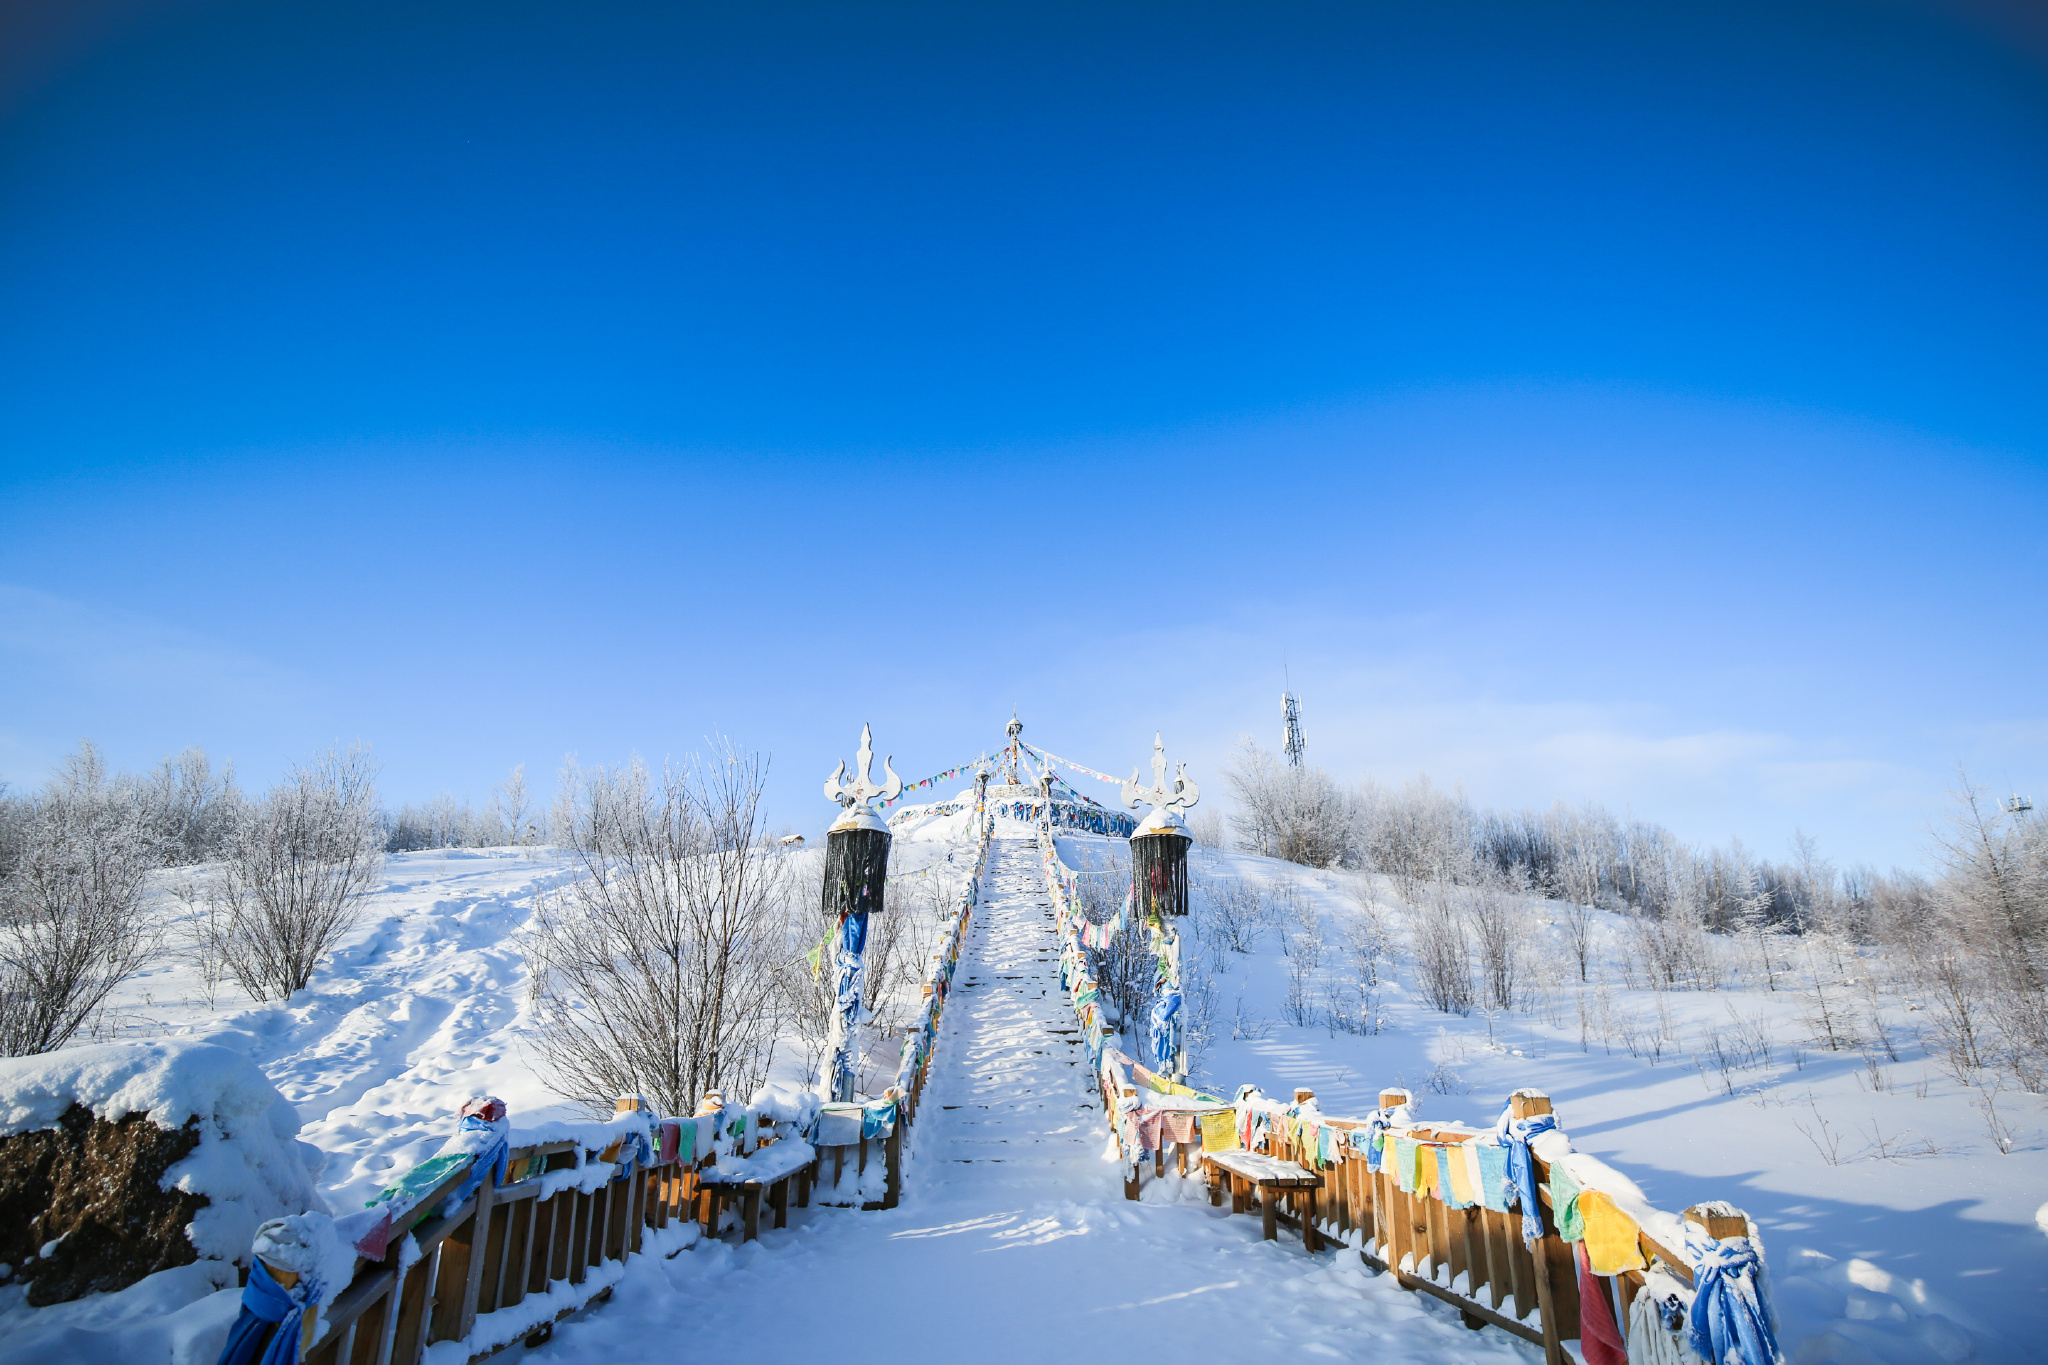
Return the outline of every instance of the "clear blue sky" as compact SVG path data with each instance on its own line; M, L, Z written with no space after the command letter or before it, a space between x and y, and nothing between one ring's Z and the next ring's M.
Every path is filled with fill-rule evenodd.
M1094 765L1128 770L1157 729L1209 779L1241 732L1275 742L1283 661L1304 699L1311 756L1344 777L1428 774L1491 804L1585 798L1776 854L1800 825L1841 862L1915 863L1953 764L2048 799L2048 230L2048 25L2019 6L1909 4L729 6L44 3L0 20L0 777L31 784L84 735L132 767L189 743L232 758L253 785L335 738L371 741L392 803L446 789L479 796L510 766L687 752L716 730L774 754L776 819L814 830L830 812L817 787L868 719L907 777L973 754L1017 705L1033 738Z

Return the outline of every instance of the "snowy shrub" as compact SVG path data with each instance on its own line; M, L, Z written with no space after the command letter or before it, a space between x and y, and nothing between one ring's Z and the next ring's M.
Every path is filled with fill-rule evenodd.
M312 765L297 767L244 815L211 888L231 926L223 947L228 965L240 985L255 999L285 999L305 986L318 966L355 924L359 903L382 868L382 845L375 808L374 767L362 746L330 750Z

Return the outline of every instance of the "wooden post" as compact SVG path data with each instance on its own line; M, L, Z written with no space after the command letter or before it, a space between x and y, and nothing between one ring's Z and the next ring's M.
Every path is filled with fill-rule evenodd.
M1411 1102L1411 1095L1406 1089L1393 1088L1382 1090L1379 1095L1380 1109L1391 1109Z
M1749 1236L1749 1224L1745 1214L1725 1204L1694 1205L1684 1211L1683 1220L1699 1226L1714 1240Z
M573 1196L573 1217L568 1250L567 1277L572 1284L581 1284L586 1277L590 1261L588 1250L590 1243L590 1228L593 1216L593 1195L577 1192Z
M495 1187L494 1172L487 1171L473 1198L472 1213L444 1237L440 1245L440 1262L434 1296L436 1307L428 1336L430 1341L465 1341L474 1327L485 1269Z
M742 1210L742 1242L758 1240L762 1186L756 1181L746 1181L741 1188Z
M1510 1116L1515 1119L1525 1119L1553 1112L1550 1097L1543 1092L1532 1089L1523 1089L1515 1091L1510 1099Z
M1297 1107L1306 1103L1314 1098L1315 1092L1311 1089L1297 1087L1294 1091L1294 1102Z
M527 1295L533 1252L533 1239L537 1224L539 1208L537 1199L528 1198L509 1206L510 1219L496 1306L500 1308L515 1306Z
M795 1176L786 1176L773 1183L770 1194L770 1203L774 1215L772 1226L776 1229L786 1228L790 1185Z
M565 1215L568 1206L566 1193L558 1193L539 1206L547 1211L544 1216L536 1210L536 1242L533 1274L528 1283L528 1293L545 1293L553 1281L566 1277L568 1256L568 1219Z
M1263 1240L1272 1241L1277 1240L1277 1207L1278 1191L1269 1187L1259 1187L1254 1184L1251 1190L1260 1203Z
M388 1360L403 1365L412 1365L423 1356L426 1343L425 1332L430 1281L436 1261L436 1250L430 1250L408 1269L398 1294L397 1309L393 1317Z
M904 1097L900 1090L892 1087L885 1091L885 1098L895 1097L897 1104L897 1118L885 1140L884 1146L885 1164L885 1192L881 1207L888 1210L897 1207L901 1189L901 1134L905 1121Z
M1125 1197L1131 1201L1139 1201L1141 1194L1142 1165L1140 1152L1126 1153ZM1137 1089L1133 1086L1121 1087L1121 1097L1135 1099ZM1117 1106L1112 1102L1109 1115L1112 1128L1116 1128Z

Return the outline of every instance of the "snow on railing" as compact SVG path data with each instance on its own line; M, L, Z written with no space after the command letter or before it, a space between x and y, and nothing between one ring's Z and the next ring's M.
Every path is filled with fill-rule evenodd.
M820 1156L808 1140L822 1125L822 1108L810 1093L770 1087L742 1107L709 1094L695 1116L660 1118L642 1096L621 1097L614 1119L602 1122L549 1122L514 1130L502 1102L485 1095L463 1106L459 1128L437 1155L419 1164L362 1210L338 1218L311 1212L265 1224L254 1241L249 1288L221 1365L297 1360L325 1365L432 1360L450 1365L486 1356L520 1339L538 1345L559 1318L609 1296L630 1255L660 1248L673 1255L700 1237L737 1223L746 1239L757 1235L763 1202L783 1227L792 1191L799 1208L807 1204ZM277 1353L272 1337L293 1330L297 1346Z
M1229 1102L1153 1075L1114 1047L1080 935L1083 918L1072 905L1075 877L1042 827L1039 845L1059 936L1061 978L1086 1039L1132 1200L1139 1197L1148 1152L1155 1178L1164 1177L1169 1144L1185 1178L1192 1153L1208 1179L1212 1205L1229 1189L1234 1213L1258 1204L1269 1238L1277 1221L1298 1227L1312 1252L1327 1238L1357 1249L1367 1265L1454 1306L1475 1330L1491 1324L1542 1347L1549 1365L1567 1365L1570 1339L1592 1365L1636 1359L1771 1365L1780 1360L1761 1241L1747 1216L1724 1202L1695 1205L1679 1215L1655 1208L1632 1180L1590 1154L1574 1151L1542 1091L1518 1089L1490 1126L1419 1121L1407 1090L1382 1091L1381 1107L1362 1119L1323 1116L1306 1088L1287 1104L1243 1086Z

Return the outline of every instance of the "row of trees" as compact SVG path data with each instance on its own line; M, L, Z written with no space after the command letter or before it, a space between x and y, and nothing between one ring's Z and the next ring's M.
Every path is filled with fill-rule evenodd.
M376 809L373 766L362 748L336 749L292 770L261 798L246 798L196 750L177 755L143 777L112 773L88 742L37 793L0 796L0 1055L25 1055L59 1048L88 1031L116 988L165 951L164 919L154 902L152 872L203 862L207 870L181 884L189 913L178 921L209 984L231 974L255 999L282 998L301 988L353 922L355 907L381 867L383 836Z
M531 793L521 763L480 807L446 793L425 801L407 804L382 816L386 851L395 853L429 849L531 846L549 843L549 817Z
M2028 1090L2048 1085L2048 827L2025 812L2005 809L1962 773L1948 819L1932 836L1939 872L1836 870L1808 836L1796 835L1784 860L1757 857L1735 840L1725 848L1696 849L1653 822L1620 819L1594 804L1522 812L1481 809L1418 778L1397 791L1370 781L1351 789L1316 768L1291 768L1247 740L1226 775L1235 801L1229 832L1243 849L1310 865L1382 873L1409 915L1419 983L1432 1005L1454 1012L1510 1005L1515 968L1539 926L1563 949L1565 974L1587 984L1595 968L1599 910L1622 916L1621 968L1628 982L1662 990L1718 987L1732 959L1764 988L1806 991L1817 1041L1831 1048L1859 1045L1883 1029L1876 1002L1846 1013L1834 1000L1853 992L1903 1003L1932 1021L1930 1044L1962 1072L1986 1066L2005 1068Z

